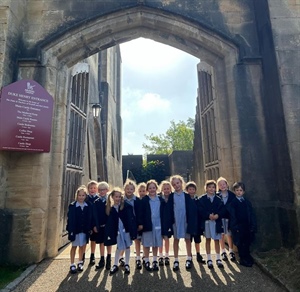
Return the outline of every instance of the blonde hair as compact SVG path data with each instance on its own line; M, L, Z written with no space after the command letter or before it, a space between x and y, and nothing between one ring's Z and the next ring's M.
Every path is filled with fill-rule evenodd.
M98 183L94 180L90 180L92 181L89 181L87 185L87 189L92 185L98 185Z
M137 190L141 190L139 189L143 187L146 188L146 183L144 182L142 182L137 185Z
M165 180L161 182L159 186L160 191L162 192L163 187L164 185L168 185L170 188L171 192L173 192L173 188L170 182L171 181L167 181Z
M227 185L227 187L228 185L229 187L228 182L224 177L219 177L217 180L217 184L221 181L225 181Z
M148 188L150 184L154 184L155 185L157 190L158 190L159 186L158 188L158 184L156 180L152 179L151 179L147 181L146 185L146 189L148 192Z
M128 178L125 182L123 187L124 189L128 186L132 185L134 187L134 191L135 191L137 187L136 184L133 180L129 179Z
M98 183L98 190L100 188L109 190L109 185L106 181L102 181Z
M84 191L84 192L86 195L87 198L88 191L85 185L80 185L82 186L78 187L75 193L75 199L77 202L78 195L80 191Z
M185 182L182 176L178 175L174 175L170 177L170 181L172 185L172 181L176 179L180 180L182 184L182 189L186 188L185 187Z
M120 193L121 194L120 209L121 210L123 210L124 206L124 198L122 192L123 191L119 188L114 188L110 194L108 196L106 203L106 213L108 217L109 215L112 207L112 203L113 199L112 201L113 196L117 193Z

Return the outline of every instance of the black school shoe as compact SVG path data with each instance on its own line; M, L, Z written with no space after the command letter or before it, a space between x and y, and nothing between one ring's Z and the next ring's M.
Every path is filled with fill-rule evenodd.
M109 274L112 275L116 273L119 269L117 265L113 265L111 269L110 270Z
M165 257L164 260L164 262L165 266L169 266L170 265L170 261L169 257Z
M185 266L187 270L191 269L192 267L192 260L186 260L186 262Z
M206 263L204 259L203 258L200 253L197 253L196 260L197 258L197 262L204 264Z
M76 274L77 272L76 266L75 265L71 265L70 268L70 273L72 274Z
M213 269L214 268L212 260L207 260L207 265L209 269Z
M236 258L234 252L230 252L229 255L230 261L234 261L232 262L236 261Z
M101 258L99 262L96 266L96 268L95 266L96 270L103 268L105 266L105 262L104 258Z
M144 266L147 271L151 272L152 270L152 268L149 261L147 262L145 262Z
M111 255L108 255L106 258L106 263L105 268L106 270L110 270L111 268Z
M80 272L84 271L83 270L83 263L78 263L77 267L77 271Z
M152 268L153 271L158 271L159 269L158 262L157 261L153 261Z
M89 264L91 266L95 265L95 258L94 254L91 254Z
M228 261L228 258L226 252L222 252L224 253L221 253L221 257L223 261Z
M173 270L174 272L179 270L179 262L178 261L174 261L173 268Z
M216 259L216 263L219 268L224 268L224 265L223 265L221 260L219 258L217 261Z
M163 257L159 257L158 261L159 265L160 266L164 266L164 261Z
M130 273L130 268L128 264L125 264L124 269L124 274L129 275Z
M139 269L143 269L142 268L141 260L136 260L136 269L141 270Z

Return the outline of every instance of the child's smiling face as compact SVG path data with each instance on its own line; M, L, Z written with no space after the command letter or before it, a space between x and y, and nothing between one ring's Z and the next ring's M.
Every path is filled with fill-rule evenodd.
M96 184L91 184L90 186L89 184L88 191L91 196L92 194L92 196L97 194L98 189Z
M173 187L176 192L181 192L182 190L182 183L180 179L176 178L174 178L171 183Z
M149 184L147 189L150 196L155 196L157 192L157 188L155 184L153 183L151 183Z
M86 197L86 193L82 190L80 190L77 195L77 200L79 203L83 203L85 201Z
M132 185L127 185L125 188L125 194L127 198L129 198L133 197L134 191L135 191L135 187Z
M228 190L228 186L226 182L227 181L222 180L218 182L218 187L220 191L224 192Z
M170 185L166 184L165 183L162 187L162 193L166 196L170 195L171 191L171 189Z
M207 184L206 191L208 195L212 195L215 194L216 188L214 184L209 184L208 186Z
M122 195L120 192L115 192L113 196L112 197L114 204L115 205L119 205L121 201Z

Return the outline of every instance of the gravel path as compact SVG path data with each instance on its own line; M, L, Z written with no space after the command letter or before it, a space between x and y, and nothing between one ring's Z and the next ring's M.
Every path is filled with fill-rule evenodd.
M150 273L145 270L135 271L133 258L131 261L131 274L126 276L121 269L114 275L110 276L108 272L104 270L96 271L94 267L85 266L85 270L82 273L73 275L69 274L69 260L58 258L49 260L45 260L38 264L34 271L23 280L13 291L18 292L28 291L30 292L73 291L114 291L122 292L131 291L144 291L142 292L170 291L174 290L178 291L232 291L257 292L261 291L268 292L273 292L286 291L267 276L255 265L251 268L247 268L240 266L236 263L224 263L224 269L215 268L214 270L209 270L206 265L199 265L196 261L191 271L186 271L184 267L185 257L180 257L180 271L176 273L172 271L172 266L159 268L161 269L157 272Z

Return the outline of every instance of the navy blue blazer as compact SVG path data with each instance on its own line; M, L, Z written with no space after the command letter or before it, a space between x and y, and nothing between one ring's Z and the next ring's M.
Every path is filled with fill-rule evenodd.
M201 217L200 202L200 197L196 196L195 197L195 198L191 200L195 203L197 210L197 231L196 235L203 235L203 231L204 231L202 227L201 221Z
M142 224L140 220L141 216L141 211L142 201L139 197L135 196L137 198L134 201L134 213L136 218L136 222L137 226Z
M223 233L224 231L223 225L222 223L222 219L226 212L226 210L225 206L219 197L215 195L213 202L211 202L206 193L200 197L199 202L199 207L201 218L201 226L204 231L205 229L205 222L206 220L210 220L209 217L210 214L218 214L218 218L216 221L216 232L219 233Z
M100 227L104 227L106 223L107 219L106 208L106 201L104 202L103 203L102 198L98 197L94 202L92 206L93 206L93 219L92 224L93 222L93 227L96 227L99 232L100 228Z
M82 233L86 233L87 243L92 229L92 206L89 202L85 202L88 204L82 210L80 206L76 207L76 200L69 205L69 206L67 218L67 224L66 229L68 232L68 238L70 241L74 241L76 237L76 234Z
M235 194L229 190L228 191L228 198L226 204L224 204L226 209L226 213L225 211L223 218L230 219L230 217L229 206L232 201L232 200L236 198ZM216 195L221 198L222 201L222 197L221 192L217 192Z
M254 241L254 235L257 231L257 225L256 218L251 202L245 198L243 202L239 202L241 201L235 197L230 204L229 208L231 219L230 224L230 228L232 232L233 240L236 245L239 245L240 239L245 233L249 234L250 241Z
M191 198L190 195L184 192L185 199L186 215L187 231L186 231L188 234L195 235L197 234L198 227L197 226L197 209L196 205ZM172 210L171 214L173 222L175 222L174 209L174 193L171 193L169 197L168 202L169 200L171 205Z
M125 202L123 210L121 210L117 211L114 207L112 207L109 215L106 222L105 229L105 235L104 244L105 246L109 246L117 244L118 227L119 223L119 217L124 225L125 231L129 233L132 240L136 239L137 237L137 230L136 225L137 227L136 218L133 212L133 207L129 204Z

